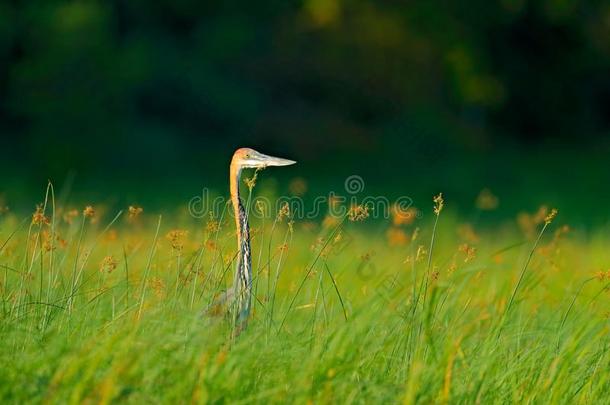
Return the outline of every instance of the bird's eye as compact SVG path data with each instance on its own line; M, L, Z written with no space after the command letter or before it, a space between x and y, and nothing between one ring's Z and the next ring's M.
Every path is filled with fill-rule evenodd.
M250 158L250 155L248 154L245 155L246 158Z

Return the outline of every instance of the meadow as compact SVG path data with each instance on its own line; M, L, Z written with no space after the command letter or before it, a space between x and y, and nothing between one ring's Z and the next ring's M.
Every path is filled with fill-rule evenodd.
M451 200L430 196L430 202L380 221L365 207L353 207L342 217L327 215L312 221L293 218L288 208L251 222L254 275L254 311L247 328L237 335L213 300L231 284L236 247L233 218L223 213L196 220L184 210L170 210L162 216L148 212L146 206L129 206L114 213L92 202L89 206L58 206L50 187L39 207L27 217L4 211L0 216L0 402L5 403L404 403L607 403L610 390L609 321L610 254L607 249L610 234L604 231L577 232L561 221L561 214L546 208L516 214L513 222L489 226L477 221L467 222L451 211ZM480 216L496 206L489 198L474 208Z

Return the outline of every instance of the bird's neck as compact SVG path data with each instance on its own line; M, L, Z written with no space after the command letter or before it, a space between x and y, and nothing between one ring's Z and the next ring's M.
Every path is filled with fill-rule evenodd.
M230 171L230 192L234 213L237 235L238 255L236 276L235 283L243 288L249 288L251 281L251 255L248 217L240 196L239 186L241 174L241 170L237 165L231 164Z
M230 169L230 191L231 199L233 207L237 233L238 239L242 236L244 229L247 229L247 225L246 227L243 226L242 217L245 216L245 210L241 198L240 191L240 187L241 169L236 164L231 164Z

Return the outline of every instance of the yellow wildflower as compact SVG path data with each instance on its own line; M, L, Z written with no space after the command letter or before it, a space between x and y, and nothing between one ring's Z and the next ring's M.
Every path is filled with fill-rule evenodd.
M286 202L284 202L278 212L277 217L277 221L280 222L285 218L290 216L290 211L289 204Z

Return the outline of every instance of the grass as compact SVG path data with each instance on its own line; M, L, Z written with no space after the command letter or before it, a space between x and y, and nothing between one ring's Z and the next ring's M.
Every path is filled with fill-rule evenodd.
M610 392L608 320L608 273L598 271L608 269L607 234L575 235L557 222L548 225L540 215L520 217L520 228L512 225L477 231L445 211L435 216L431 205L415 223L394 224L370 218L363 222L329 218L322 222L266 220L253 223L254 313L246 330L234 338L229 323L221 317L203 317L202 312L231 282L235 254L233 221L229 216L201 221L182 215L159 216L130 210L119 213L84 212L55 207L51 187L33 220L5 214L0 218L0 403L336 403L508 403L603 403Z

